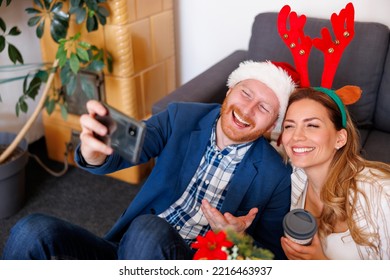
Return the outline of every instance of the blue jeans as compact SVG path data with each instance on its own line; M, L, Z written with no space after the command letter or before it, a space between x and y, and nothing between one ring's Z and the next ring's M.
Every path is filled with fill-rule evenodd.
M171 226L165 220L153 215L142 215L133 220L133 221L125 233L119 243L111 242L92 233L80 227L54 217L41 214L32 214L20 220L12 229L4 249L3 254L3 260L52 259L71 259L75 260L88 259L97 259L106 260L123 259L136 260L157 259L161 260L168 259L192 259L194 253L191 249L184 241L175 229Z

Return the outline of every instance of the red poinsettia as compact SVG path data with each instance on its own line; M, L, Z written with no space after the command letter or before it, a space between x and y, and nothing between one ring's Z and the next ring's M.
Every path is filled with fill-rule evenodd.
M211 230L206 233L205 237L199 236L197 237L195 242L190 246L193 248L198 249L193 258L195 260L226 260L228 256L226 252L222 250L222 247L231 248L234 244L226 238L226 234L224 231L220 231L217 233L215 233Z

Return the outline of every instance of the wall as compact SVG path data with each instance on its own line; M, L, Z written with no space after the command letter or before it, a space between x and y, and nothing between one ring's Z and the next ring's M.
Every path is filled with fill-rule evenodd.
M128 27L131 35L132 51L134 67L131 77L134 81L135 87L135 93L138 98L136 106L138 107L137 118L147 118L151 113L151 107L155 102L171 92L176 86L176 62L174 23L173 0L126 0L129 12Z
M316 17L327 18L334 12L339 12L349 1L355 5L355 21L374 21L382 23L390 27L390 0L384 0L274 0L270 1L252 0L176 0L177 10L177 17L178 71L180 75L178 79L181 84L191 79L221 59L237 49L247 49L249 41L253 19L259 12L278 12L285 4L289 4L293 10L300 14Z

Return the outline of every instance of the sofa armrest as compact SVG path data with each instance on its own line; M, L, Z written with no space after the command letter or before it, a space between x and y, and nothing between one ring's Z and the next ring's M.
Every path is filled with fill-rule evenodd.
M213 103L222 103L225 97L227 90L226 82L230 73L238 67L239 63L247 59L247 51L239 50L234 52L216 64L194 78L181 86L165 97L161 99L152 106L152 113L154 114L158 113L165 109L170 102L190 102Z

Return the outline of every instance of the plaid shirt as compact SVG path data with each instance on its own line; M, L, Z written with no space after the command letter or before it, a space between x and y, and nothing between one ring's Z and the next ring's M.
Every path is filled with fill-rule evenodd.
M237 167L251 146L252 142L243 144L231 145L220 151L216 144L216 126L214 124L208 146L199 166L186 190L181 197L159 216L166 219L179 233L187 243L191 243L199 234L203 236L210 227L200 208L202 199L208 200L213 207L220 210L227 191L227 186L230 180L233 176Z

